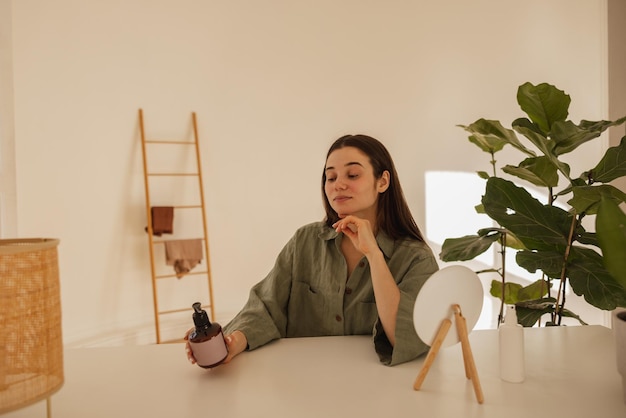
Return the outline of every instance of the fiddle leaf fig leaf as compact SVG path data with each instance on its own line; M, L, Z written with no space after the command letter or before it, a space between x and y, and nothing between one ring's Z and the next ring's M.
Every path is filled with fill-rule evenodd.
M510 282L506 282L503 287L502 282L496 280L492 280L491 284L490 293L493 296L501 300L503 300L505 304L513 305L519 301L518 296L519 291L523 288L520 284Z
M603 257L594 250L575 246L571 249L568 266L568 275L570 284L574 293L580 296L583 295L585 300L592 305L604 310L612 310L618 307L626 307L626 290L606 269L603 262ZM624 253L620 254L623 258Z
M559 279L562 271L563 263L563 256L561 252L557 251L531 251L526 250L520 251L516 254L516 261L520 267L521 267L534 274L537 270L541 270L547 277L554 279Z
M626 200L626 194L612 185L599 185L597 186L591 186L575 187L572 189L574 197L567 202L575 209L577 213L584 213L587 215L591 215L596 214L602 197L606 197L618 203L625 202Z
M626 290L608 273L603 264L602 256L592 249L572 246L567 262L566 271L571 287L575 294L583 296L586 301L594 306L604 310L612 310L619 306L626 306ZM516 254L516 260L519 265L531 272L541 270L548 276L552 278L560 278L563 265L563 252L543 252L521 251Z
M576 241L582 244L594 246L600 248L599 243L597 239L597 234L594 232L588 232L586 231L576 237Z
M517 93L517 101L521 108L538 127L546 134L551 132L553 124L558 121L565 121L568 115L568 111L571 100L570 96L563 91L558 89L554 86L546 83L542 83L535 86L532 83L528 82L520 86Z
M511 305L526 301L539 299L548 294L548 285L546 281L540 279L527 286L523 286L519 284L511 282L505 282L503 287L503 282L496 280L492 280L490 290L491 295L501 300L504 294L504 303Z
M555 194L555 197L562 196L572 193L572 189L575 187L583 187L587 185L587 184L582 178L578 178L576 179L572 179L570 184L564 189L560 191Z
M554 313L554 306L556 302L556 299L549 297L536 300L532 300L521 302L516 304L516 308L518 323L526 327L532 327L540 320L543 315Z
M581 325L587 325L589 324L584 321L583 321L581 317L568 309L564 308L562 308L560 312L563 317L567 317L572 318L578 320Z
M550 297L549 297L536 300L517 303L516 308L518 320L518 323L526 327L532 327L544 314L552 314L555 310L556 299ZM560 310L562 317L569 317L578 320L581 325L588 325L579 316L568 309L563 308Z
M582 120L579 125L575 125L572 121L555 122L552 128L550 135L551 139L555 141L556 145L554 150L556 155L561 155L572 151L582 144L598 137L607 129L613 126L617 126L626 122L626 116L614 121L592 121Z
M513 129L517 132L523 135L533 143L547 158L552 164L568 178L570 175L570 169L569 165L559 160L554 150L555 146L555 142L527 127L519 125L514 125Z
M486 213L500 225L510 231L523 243L526 248L537 250L545 250L564 249L566 245L572 218L572 215L557 207L542 204L534 198L524 188L518 187L508 180L492 177L487 181L486 192L482 199Z
M468 137L470 142L476 145L483 151L489 153L495 153L501 150L507 143L499 138L499 137L487 134L475 134ZM462 126L462 127L471 132L468 127Z
M586 172L584 176L596 182L608 183L608 182L626 175L626 136L621 139L619 146L609 148L601 160L591 172Z
M453 261L465 261L473 259L488 250L493 243L497 241L501 236L501 232L494 230L493 233L482 235L470 235L458 238L447 238L442 245L442 250L439 256L441 260L446 262Z
M480 119L468 126L458 125L463 128L468 132L472 134L469 138L470 141L480 147L484 152L495 153L503 148L507 143L523 152L531 156L537 155L532 151L523 146L513 130L504 128L500 122L493 120Z
M553 124L550 136L555 143L554 152L557 155L561 155L572 151L582 144L595 138L599 137L602 131L597 129L583 129L575 124L571 121L558 121Z
M615 202L610 199L603 197L599 206L598 213L596 219L596 229L599 244L603 254L603 261L606 268L611 275L622 287L624 292L626 292L626 216Z
M519 300L522 301L532 300L539 299L547 295L550 288L547 281L542 279L540 279L526 286L519 290L518 295Z
M506 173L518 177L538 186L547 187L556 187L558 184L558 173L555 165L551 163L547 157L542 156L540 157L536 157L528 158L522 161L518 167L507 165L502 169Z

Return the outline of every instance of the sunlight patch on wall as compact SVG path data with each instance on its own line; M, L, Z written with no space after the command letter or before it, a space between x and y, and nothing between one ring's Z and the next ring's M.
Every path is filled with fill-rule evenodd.
M468 235L475 235L479 229L489 227L494 225L493 221L485 214L478 214L474 207L479 204L485 189L485 182L474 173L464 172L428 171L425 175L425 201L426 233L430 241L438 245L442 245L446 238L456 238ZM489 265L493 265L494 255L492 248L479 256L477 260Z

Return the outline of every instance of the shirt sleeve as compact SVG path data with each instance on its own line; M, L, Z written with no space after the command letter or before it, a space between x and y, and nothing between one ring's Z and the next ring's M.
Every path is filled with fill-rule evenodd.
M374 328L373 338L375 349L382 363L391 366L412 360L429 350L429 346L418 337L413 324L413 311L416 298L419 291L428 278L439 269L437 262L430 249L426 248L417 251L406 273L400 278L394 277L400 290L400 299L396 321L396 328L395 332L396 340L395 345L392 346L383 330L382 325L378 319Z
M287 306L291 288L292 266L292 261L295 245L295 238L292 238L283 249L277 258L274 266L268 275L251 289L248 300L242 309L224 328L226 335L238 330L245 334L248 344L248 349L252 350L279 338L285 337L287 322Z

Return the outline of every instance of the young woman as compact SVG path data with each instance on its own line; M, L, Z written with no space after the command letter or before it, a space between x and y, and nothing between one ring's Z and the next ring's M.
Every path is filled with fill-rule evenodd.
M422 285L438 268L437 261L422 236L408 208L389 152L377 139L364 135L346 135L335 141L328 152L322 176L322 193L326 216L324 221L306 225L298 229L280 253L273 268L264 280L254 286L244 307L224 329L229 352L226 363L245 350L252 350L278 338L291 337L373 334L374 347L382 363L392 365L411 360L429 349L419 338L413 327L412 314L415 298ZM187 354L191 363L195 362L187 344Z

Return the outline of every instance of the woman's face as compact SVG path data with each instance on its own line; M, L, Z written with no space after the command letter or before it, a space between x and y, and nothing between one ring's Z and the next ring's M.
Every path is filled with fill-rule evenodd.
M326 177L325 186L325 194L332 208L336 211L340 218L350 215L354 215L369 220L373 225L376 219L377 203L379 194L385 191L389 184L389 174L386 170L379 180L375 178L373 168L367 155L355 147L343 147L332 152L326 162L325 173Z

